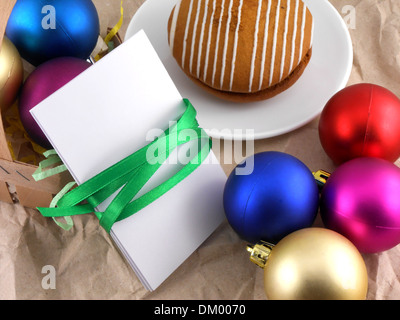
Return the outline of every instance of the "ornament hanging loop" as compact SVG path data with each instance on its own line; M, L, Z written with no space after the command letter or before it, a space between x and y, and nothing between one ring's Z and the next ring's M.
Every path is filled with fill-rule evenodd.
M262 268L264 268L270 254L274 245L270 243L264 241L260 241L260 242L254 245L248 245L247 247L247 251L250 252L250 260L258 266Z

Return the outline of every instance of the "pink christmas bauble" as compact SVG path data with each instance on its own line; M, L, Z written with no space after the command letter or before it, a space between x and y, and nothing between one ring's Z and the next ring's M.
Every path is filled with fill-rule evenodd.
M19 112L21 121L30 138L38 144L47 149L52 148L50 143L36 122L30 114L30 110L46 98L59 89L78 75L92 65L85 60L72 57L62 57L60 58L53 59L38 66L29 76L23 85L19 102Z
M400 243L400 169L389 161L377 158L365 157L351 160L338 167L332 174L323 188L321 195L321 216L325 226L347 237L362 253L375 253L387 250Z

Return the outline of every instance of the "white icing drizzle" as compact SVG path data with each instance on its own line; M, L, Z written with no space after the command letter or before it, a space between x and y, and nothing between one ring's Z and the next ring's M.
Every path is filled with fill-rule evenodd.
M288 29L288 25L290 14L290 4L291 6L290 0L287 0L287 7L285 21L285 26L283 40L282 53L281 60L280 79L279 81L283 80L282 79L283 74L285 65L286 52L287 42Z
M186 23L184 36L183 41L182 59L181 66L182 64L182 68L184 68L185 63L186 47L188 34L189 24L191 19L190 19L192 11L193 4L193 0L190 1L190 2L188 14Z
M231 14L233 2L233 0L230 0L230 2L228 12L228 18L226 26L225 36L224 49L223 48L222 66L220 80L220 88L222 88L223 84L224 77L226 64L226 59L227 51L229 36L229 27L231 19Z
M221 25L223 24L219 23L218 27L216 43L214 57L213 71L212 80L212 84L214 87L214 81L215 77L217 60L218 54L219 43L221 27ZM224 6L225 0L222 0L220 18L220 22L222 19L224 10Z
M210 21L208 33L207 47L205 60L203 81L207 80L206 79L208 67L209 55L211 43L212 35L212 31L213 21L215 13L216 4L216 0L214 0L213 3L213 7L211 16Z
M181 2L179 0L175 7L174 12L174 14L171 23L170 34L169 41L171 52L173 52L174 47L175 35L177 20L179 13Z
M189 65L190 73L192 73L194 56L197 54L197 64L196 66L197 78L200 78L201 60L203 52L203 46L204 38L208 33L205 54L204 71L202 77L204 82L206 80L211 52L211 47L213 36L213 22L216 16L217 0L197 0L197 11L195 15L192 32ZM289 73L292 70L295 60L297 36L299 26L301 23L299 57L299 63L302 61L307 14L307 6L300 0L286 0L286 10L285 15L279 78L281 82L283 77L288 50L291 41ZM238 10L237 23L235 29L229 83L229 89L232 90L234 78L237 55L239 36L239 29L241 21L243 2L246 0L222 0L220 16L220 22L224 16L225 2L229 1L227 12L227 19L225 27L225 36L222 50L221 65L221 72L219 82L220 89L223 87L227 64L226 60L229 43L230 27L232 16L232 9L234 1L239 1ZM248 91L251 92L255 78L256 62L257 53L259 45L259 37L261 22L262 5L265 0L258 0L258 4L250 67L249 84ZM258 90L262 89L265 74L265 65L267 58L267 50L270 32L272 1L268 0L267 5L261 56L261 61ZM271 57L269 73L269 85L271 87L275 72L275 66L277 50L279 38L281 3L285 0L277 0L276 5L275 23L273 25ZM190 0L185 29L183 42L182 59L182 68L184 68L190 24L194 4L194 0ZM171 22L169 39L172 52L174 48L175 33L181 9L181 0L175 5L175 10ZM218 59L222 26L219 22L216 37L216 42L214 52L214 61L212 71L212 87L214 85ZM293 38L289 39L289 22L291 19L292 1L295 1L293 17L294 17L292 37ZM314 27L314 21L312 20L310 47L312 46ZM202 18L200 16L200 8L204 1L204 10ZM212 2L212 10L210 18L209 16L209 3ZM194 51L197 42L198 46L197 52ZM300 5L303 5L302 12L300 12ZM206 24L209 17L209 25ZM199 36L197 33L199 28Z
M303 53L303 47L304 35L306 20L306 13L307 9L305 3L303 3L303 11L302 18L301 35L300 45L299 54L299 58L298 63L299 65L302 59Z
M261 90L262 85L263 81L264 69L266 57L266 52L268 40L269 31L270 17L271 5L272 1L268 1L268 8L266 14L266 22L265 26L263 43L262 58L260 71L259 90Z
M207 19L208 9L208 4L209 0L206 0L205 5L203 18L201 30L200 35L199 46L197 60L197 78L199 78L200 68L201 57L203 41L204 37L204 32L205 24Z
M312 20L311 33L310 44L310 48L312 47L314 34L314 19Z
M193 60L194 52L195 39L196 37L198 23L200 11L200 8L201 0L198 0L197 10L195 19L194 26L192 33L192 38L190 56L190 73L192 73Z
M269 86L271 85L273 77L274 71L275 58L277 41L277 34L279 25L280 7L281 0L278 0L278 2L276 12L275 26L273 43L272 52L272 56L270 70Z
M295 52L295 46L297 34L298 15L299 5L299 0L296 0L295 14L294 17L295 17L294 22L293 34L292 41L292 48L291 55L290 66L289 70L291 71L293 67Z
M233 56L231 65L230 84L230 90L232 90L233 81L234 77L235 64L236 60L237 49L238 37L239 27L241 19L241 14L243 2L243 0L240 0L238 11L238 19L235 32L235 38L234 43Z
M262 4L261 0L258 1L257 18L256 16L255 30L253 44L253 49L252 54L251 65L249 81L249 92L251 92L254 76L255 60L257 51L258 43L258 39L259 27Z

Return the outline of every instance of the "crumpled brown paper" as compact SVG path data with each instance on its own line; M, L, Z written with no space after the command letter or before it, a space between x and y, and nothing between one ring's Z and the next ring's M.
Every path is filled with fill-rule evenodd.
M249 261L245 242L241 241L225 221L210 238L194 253L154 292L146 292L106 232L99 226L97 218L92 215L74 217L75 227L69 231L62 230L50 219L43 218L35 209L27 209L18 204L0 203L0 299L245 299L265 299L263 288L263 271ZM349 83L370 82L384 86L400 97L400 4L398 0L330 0L349 26L354 48L354 64ZM273 150L286 152L298 157L312 170L324 169L331 172L335 167L322 149L317 133L318 118L296 131L275 138L256 141L254 152ZM400 245L384 253L363 255L369 273L369 289L367 299L400 299ZM119 2L112 0L93 0L100 15L103 37L107 28L118 21L120 12ZM143 0L124 0L125 19L120 33L123 38L130 20ZM55 289L48 288L46 266L55 267ZM223 164L224 171L229 174L236 164ZM314 225L322 226L319 217ZM242 154L236 161L244 159Z

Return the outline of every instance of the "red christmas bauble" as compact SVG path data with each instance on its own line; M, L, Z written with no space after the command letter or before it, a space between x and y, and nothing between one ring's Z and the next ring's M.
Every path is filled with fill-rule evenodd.
M357 157L375 157L394 162L400 157L400 99L390 91L380 86L372 84L365 83L350 86L336 93L328 102L322 111L319 123L319 135L321 143L326 153L337 165Z

